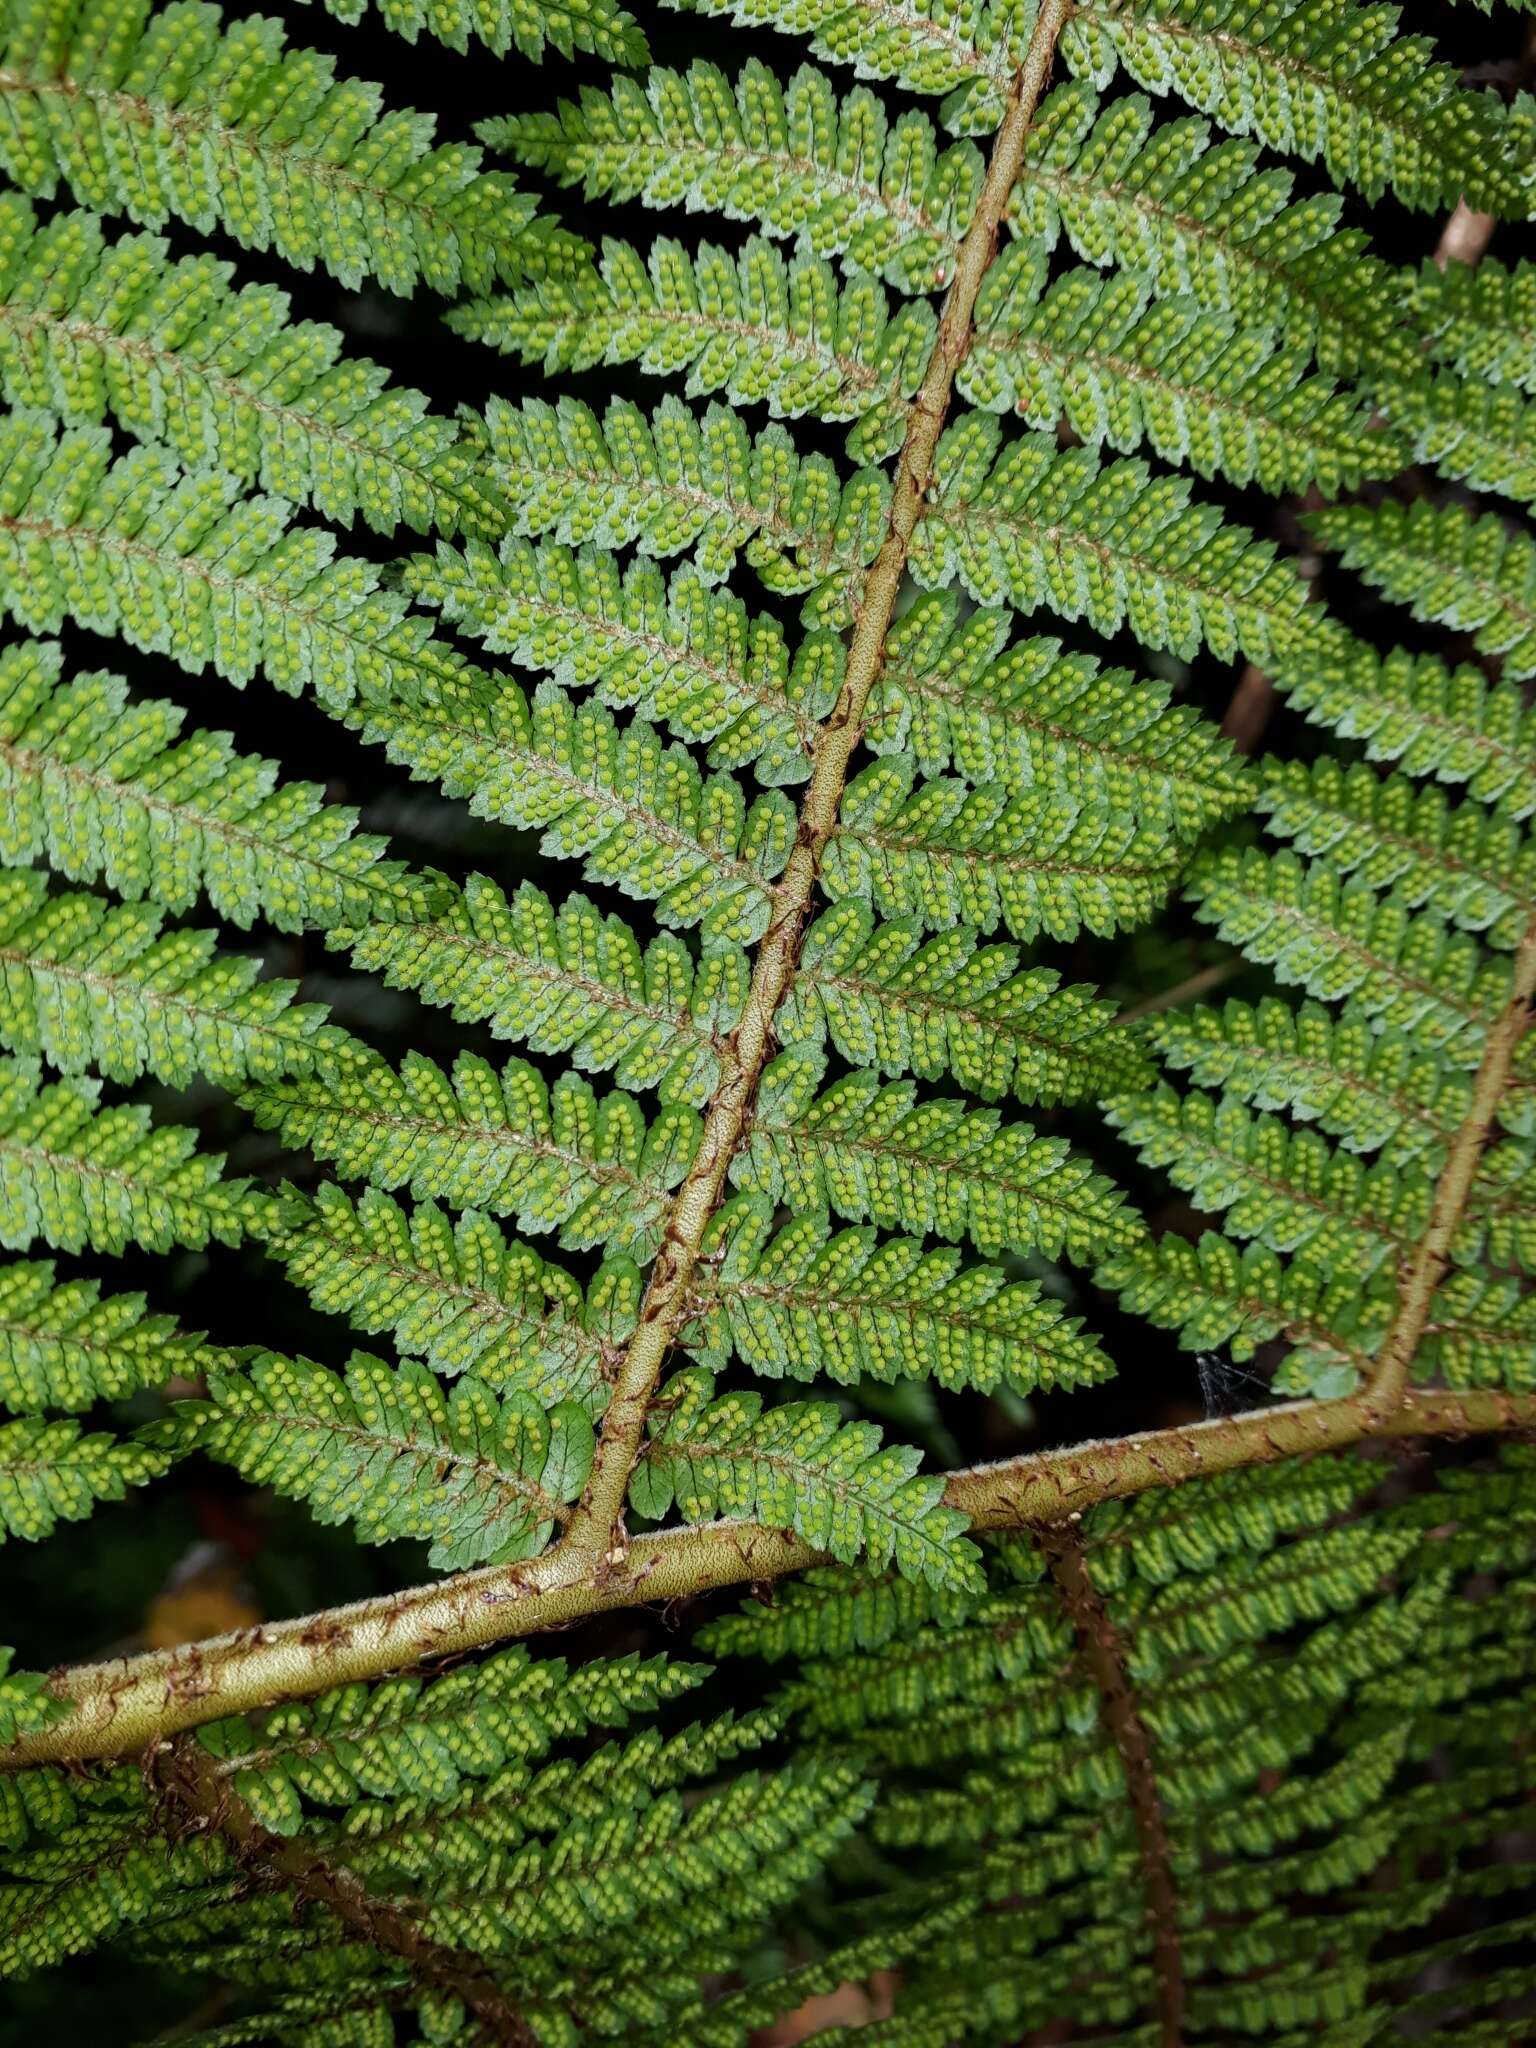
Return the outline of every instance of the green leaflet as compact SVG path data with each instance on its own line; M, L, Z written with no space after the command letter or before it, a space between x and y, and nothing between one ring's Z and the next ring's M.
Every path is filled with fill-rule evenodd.
M1325 378L1303 376L1309 351L1180 298L1153 298L1146 274L1120 270L1104 280L1084 266L1069 270L1047 286L1049 260L1038 246L1014 242L989 270L976 308L977 335L957 377L957 387L974 405L995 413L1015 412L1037 428L1052 428L1063 417L1080 440L1131 453L1144 441L1171 463L1185 463L1202 477L1223 476L1279 494L1313 483L1335 493L1366 475L1391 475L1404 464L1402 439L1370 425L1363 414Z
M601 419L578 399L526 400L519 408L495 399L474 428L477 456L508 508L513 533L613 546L635 543L642 555L665 557L688 550L704 583L719 583L742 554L770 592L810 593L803 611L807 623L844 623L856 573L873 558L883 538L890 486L881 472L862 469L844 482L827 457L798 455L785 429L771 425L754 438L729 408L711 404L700 419L673 395L661 401L650 418L629 402L614 400Z
M1528 505L1536 500L1536 418L1528 401L1515 389L1481 390L1446 371L1435 375L1423 374L1406 385L1378 386L1378 397L1387 417L1409 437L1415 459L1434 463L1444 475L1462 480L1477 489L1499 493Z
M447 891L430 876L414 876L385 855L383 839L355 832L355 811L325 804L317 784L279 782L275 763L236 753L227 735L200 731L181 739L185 712L165 700L130 701L122 679L102 673L64 679L58 643L27 641L0 651L0 857L14 865L45 857L53 868L77 881L103 880L121 897L154 900L172 912L187 910L203 893L223 919L244 927L262 918L284 931L426 915Z
M69 1252L91 1247L114 1254L132 1243L157 1252L179 1245L198 1250L211 1240L238 1243L252 1217L254 1197L246 1182L220 1180L221 1159L195 1151L195 1133L183 1125L150 1126L148 1111L132 1105L98 1109L99 1083L75 1078L41 1087L35 1063L0 1057L0 1245L22 1250L38 1239Z
M997 783L1014 794L1046 787L1082 805L1140 821L1146 830L1193 838L1245 799L1240 764L1220 735L1188 707L1172 705L1167 687L1066 651L1055 638L1031 638L1009 645L1013 621L1006 611L977 610L964 617L953 593L934 592L917 595L889 632L885 666L871 693L867 741L877 754L912 753L924 777L951 771L973 785Z
M1462 506L1419 501L1407 506L1390 499L1377 506L1339 506L1311 516L1309 523L1323 545L1339 549L1344 562L1393 599L1408 606L1414 617L1472 631L1477 650L1501 657L1503 672L1512 679L1536 675L1536 543L1526 533L1512 533L1494 513L1475 517Z
M19 187L48 199L64 184L82 204L124 212L148 226L179 218L204 234L220 228L242 246L275 252L302 270L319 264L352 289L370 275L391 291L483 289L569 259L579 245L551 231L503 173L481 173L479 152L459 144L430 147L431 121L405 111L381 114L378 87L335 76L334 60L314 51L284 49L285 31L277 20L253 15L223 30L219 10L198 0L177 0L153 14L145 0L13 0L0 50L9 78L0 164ZM84 102L92 110L90 123L72 122L66 109Z
M829 263L805 252L786 259L772 242L753 236L736 255L706 242L695 256L673 239L657 241L646 258L630 245L605 239L599 272L552 279L517 294L456 308L449 319L456 330L554 372L631 361L660 376L688 369L685 391L690 398L721 391L738 405L764 403L775 416L857 421L847 444L853 460L868 461L894 454L905 430L906 403L916 391L931 348L937 320L926 301L907 301L892 315L879 282L862 272L840 287Z
M730 1394L714 1400L714 1379L704 1370L690 1369L666 1382L651 1417L651 1434L631 1480L631 1498L639 1512L659 1518L674 1503L688 1522L738 1514L794 1530L814 1546L848 1562L864 1554L877 1566L891 1563L904 1577L966 1581L976 1573L976 1551L960 1537L965 1518L941 1505L943 1480L916 1478L918 1453L900 1446L881 1447L879 1430L867 1421L845 1424L831 1404L795 1403L765 1411L757 1394Z
M544 1757L558 1740L581 1736L594 1727L616 1727L686 1693L699 1683L708 1667L659 1657L619 1656L570 1669L563 1658L535 1659L515 1645L471 1666L434 1677L399 1676L372 1687L353 1683L318 1698L210 1723L199 1731L198 1742L218 1760L219 1772L272 1831L290 1835L301 1825L302 1799L321 1806L353 1806L366 1797L409 1800L419 1809L442 1808L471 1783L493 1778L512 1763Z
M499 1073L477 1055L461 1054L449 1074L419 1053L410 1052L397 1071L378 1060L352 1064L332 1075L275 1082L248 1091L245 1100L262 1128L279 1130L286 1144L305 1147L334 1162L343 1174L386 1189L408 1186L414 1195L513 1216L520 1231L558 1231L562 1245L580 1247L606 1242L643 1257L654 1251L668 1195L687 1171L697 1142L698 1118L686 1108L664 1108L647 1129L638 1103L619 1090L600 1098L577 1076L565 1073L550 1087L529 1063L513 1059Z
M166 445L190 471L214 467L346 523L358 515L382 534L404 524L421 531L497 531L498 511L470 467L452 421L431 416L420 393L388 387L387 372L361 358L341 362L341 332L314 322L290 323L287 294L266 286L231 287L232 265L205 256L172 259L162 237L132 233L108 244L99 217L84 211L61 214L39 229L34 208L18 194L0 195L0 387L13 405L52 408L73 426L115 421L141 442Z
M809 1379L821 1375L841 1383L924 1377L944 1387L1031 1389L1096 1382L1111 1370L1092 1338L1032 1282L1010 1281L999 1267L964 1267L955 1251L926 1249L914 1238L879 1239L871 1229L833 1230L824 1214L803 1215L774 1232L772 1210L759 1196L735 1196L713 1221L703 1254L710 1278L701 1289L700 1313L682 1336L683 1347L718 1371L734 1351L759 1377Z
M401 1351L424 1358L436 1373L450 1376L469 1371L492 1390L522 1389L546 1404L569 1399L596 1410L607 1398L609 1364L633 1329L642 1290L639 1269L625 1257L607 1261L585 1291L571 1275L526 1245L508 1240L483 1212L471 1208L454 1220L430 1200L409 1211L375 1188L353 1201L338 1186L320 1185L310 1200L288 1202L267 1237L268 1247L320 1309L345 1316L354 1329L370 1335L389 1333Z
M1382 896L1363 882L1340 880L1327 862L1305 863L1286 850L1269 857L1252 849L1216 853L1198 863L1188 884L1199 914L1228 940L1313 996L1334 1001L1350 996L1380 1025L1414 1032L1421 1051L1457 1067L1476 1067L1488 1027L1505 1000L1510 971L1505 960L1489 957L1470 937L1413 915L1400 892Z
M1060 53L1073 71L1105 87L1119 66L1149 91L1176 93L1233 132L1251 134L1273 149L1324 162L1334 179L1355 184L1373 198L1389 188L1408 205L1428 210L1467 194L1469 203L1522 218L1530 208L1531 181L1493 94L1463 91L1452 67L1431 60L1433 46L1427 38L1397 35L1398 17L1389 7L1351 9L1348 33L1340 33L1340 9L1327 0L1133 0L1090 0L1074 13L1061 38Z
M321 1523L355 1522L360 1540L375 1543L405 1538L431 1541L429 1561L441 1570L536 1556L586 1482L595 1440L585 1409L565 1401L546 1411L526 1393L496 1394L468 1375L445 1394L432 1373L413 1360L394 1368L364 1353L354 1354L343 1376L308 1360L265 1353L244 1373L211 1375L208 1401L178 1404L168 1422L148 1427L147 1442L174 1455L194 1449L232 1464L249 1480L305 1502Z
M1486 256L1475 266L1453 261L1443 267L1427 261L1415 281L1414 311L1430 342L1432 354L1464 376L1496 385L1509 384L1526 391L1536 389L1536 266L1526 261L1510 266Z
M629 15L612 0L372 0L386 25L414 43L423 30L463 54L473 39L484 44L498 58L513 50L537 63L549 45L567 58L576 50L588 51L615 64L642 64L648 56L645 35ZM363 20L371 0L322 0L327 11L346 23Z
M656 902L658 921L673 927L700 924L705 938L748 942L763 934L770 915L770 888L789 856L795 832L795 807L778 791L765 791L749 803L740 783L728 773L702 774L691 754L639 719L622 726L601 706L576 701L548 680L529 699L510 681L498 691L470 684L439 688L421 704L384 704L356 717L365 738L385 746L392 760L407 765L416 779L438 781L449 794L465 796L476 814L543 833L542 854L580 859L590 881L613 885L627 896Z
M103 1433L84 1435L76 1421L27 1418L0 1425L0 1542L9 1534L29 1542L46 1538L60 1521L81 1521L90 1515L99 1502L121 1500L130 1486L145 1483L163 1473L170 1461L165 1455L140 1444L121 1442Z
M878 96L861 86L840 100L825 75L803 64L785 87L755 58L733 83L714 65L696 60L685 74L654 66L643 83L617 78L609 95L587 88L578 104L562 102L557 114L515 116L480 124L480 139L584 191L657 207L683 205L750 222L817 255L837 255L903 291L923 294L945 285L980 192L983 174L980 152L966 142L940 152L932 123L914 111L891 119Z
M1188 485L1177 477L1152 477L1138 460L1104 464L1087 448L1059 453L1053 435L1022 435L1003 445L998 424L975 412L947 429L939 446L933 501L913 540L911 573L926 588L957 581L981 604L1007 603L1027 612L1046 605L1066 619L1084 618L1103 634L1128 626L1143 644L1191 657L1203 643L1222 660L1242 652L1266 660L1280 635L1297 634L1304 589L1271 549L1220 518L1215 506L1189 502Z
M952 777L914 784L914 762L895 755L866 768L848 784L820 879L832 898L869 898L884 915L928 928L965 924L989 933L1002 924L1019 939L1076 937L1083 929L1101 934L1146 921L1171 890L1182 863L1166 832L1144 829L1098 805L1084 807L1050 787L1011 794L999 783L972 789Z
M115 1400L173 1377L192 1379L227 1359L227 1354L179 1331L172 1316L145 1312L145 1297L137 1292L101 1296L99 1283L91 1279L57 1280L53 1261L10 1260L0 1270L0 1403L20 1413L46 1408L83 1410L99 1399Z
M845 1218L957 1241L968 1237L985 1255L1031 1248L1081 1261L1136 1233L1116 1191L1060 1140L1039 1137L1028 1124L1003 1124L995 1110L971 1110L961 1100L919 1100L911 1082L882 1083L872 1074L850 1074L816 1097L824 1062L804 1053L784 1053L766 1070L751 1134L732 1166L733 1180L797 1211L826 1206Z
M287 502L267 495L242 497L235 482L215 472L184 478L168 454L142 447L114 461L105 429L57 430L47 415L19 411L0 424L0 605L30 631L55 632L67 621L104 633L115 632L143 652L164 654L195 674L208 667L240 686L262 669L273 686L291 695L308 688L329 708L344 707L356 697L448 685L472 672L461 656L431 639L426 620L408 614L403 598L380 588L379 570L357 558L336 557L333 537L316 529L290 528Z
M356 1056L347 1034L326 1022L323 1007L294 1003L297 983L261 979L259 958L218 952L215 934L188 928L163 933L161 912L136 905L114 906L83 892L49 895L46 874L0 870L0 1042L13 1052L38 1053L65 1074L94 1068L110 1079L132 1081L147 1073L172 1086L184 1087L201 1074L226 1088Z
M622 567L613 552L587 545L573 552L556 542L531 543L509 536L495 553L479 545L413 558L405 567L405 584L419 600L439 607L454 624L521 665L550 671L562 688L590 687L598 700L613 709L632 708L687 742L708 742L712 767L751 766L765 787L800 782L810 773L807 752L816 726L835 704L842 677L842 643L831 631L811 631L792 650L782 626L771 616L749 613L739 599L706 583L690 563L668 576L643 556Z

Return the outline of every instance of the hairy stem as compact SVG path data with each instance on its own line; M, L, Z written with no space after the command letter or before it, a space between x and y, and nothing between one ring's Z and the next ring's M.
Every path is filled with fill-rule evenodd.
M790 1534L739 1521L642 1536L631 1545L620 1568L578 1573L559 1549L522 1566L484 1568L395 1594L162 1652L57 1671L50 1691L68 1710L0 1752L0 1769L134 1754L160 1738L226 1716L569 1624L586 1616L784 1576L819 1561L811 1547ZM1536 1394L1409 1393L1389 1417L1377 1418L1364 1397L1295 1403L1177 1428L1039 1453L952 1475L945 1497L980 1529L1024 1529L1090 1506L1214 1473L1335 1449L1369 1438L1455 1437L1536 1429Z
M1180 1932L1166 1821L1156 1782L1151 1741L1135 1702L1119 1635L1089 1572L1074 1522L1041 1525L1035 1533L1077 1640L1079 1658L1097 1689L1101 1725L1120 1757L1139 1851L1153 1943L1153 1965L1162 2048L1181 2048L1185 1999Z
M1436 1292L1452 1264L1452 1251L1482 1158L1493 1136L1500 1099L1507 1085L1516 1049L1530 1023L1536 996L1536 922L1533 918L1516 953L1509 996L1486 1041L1465 1116L1454 1137L1436 1185L1428 1227L1405 1264L1400 1281L1398 1305L1375 1362L1366 1398L1376 1413L1384 1418L1403 1398Z
M255 1884L289 1893L296 1901L329 1909L353 1937L372 1950L399 1958L422 1985L460 2000L474 2017L479 2039L509 2048L537 2048L537 2037L500 1991L479 1957L452 1949L429 1936L412 1914L369 1893L355 1874L300 1837L278 1837L262 1827L218 1773L212 1756L193 1740L164 1745L151 1759L150 1775L166 1806L169 1833L200 1830L220 1835Z
M706 1228L721 1202L728 1173L774 1044L773 1019L790 986L823 852L835 828L849 763L859 739L866 702L883 665L886 640L958 373L973 340L975 306L1024 157L1025 142L1069 8L1069 0L1043 0L1028 50L1013 83L974 217L961 244L923 381L909 409L907 430L897 461L886 536L863 584L838 701L813 742L812 776L799 816L796 844L772 895L770 923L757 955L744 1012L724 1049L722 1078L708 1107L695 1160L674 1199L638 1320L605 1415L591 1479L564 1541L573 1554L622 1561L621 1517L628 1484L642 1441L645 1418L668 1353L683 1322Z

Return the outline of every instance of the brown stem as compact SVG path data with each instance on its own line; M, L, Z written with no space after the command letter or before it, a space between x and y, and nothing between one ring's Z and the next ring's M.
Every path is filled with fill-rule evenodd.
M460 2000L477 2022L483 2039L512 2048L537 2048L537 2035L507 2000L479 1957L435 1941L412 1914L369 1893L354 1873L299 1836L281 1837L264 1829L216 1770L214 1759L196 1741L182 1740L162 1746L151 1758L150 1775L161 1796L169 1832L196 1830L219 1834L256 1885L285 1891L301 1902L327 1908L356 1939L373 1950L399 1958L421 1984Z
M1177 1901L1165 1817L1158 1791L1150 1737L1136 1707L1119 1634L1090 1575L1074 1522L1040 1525L1034 1532L1075 1633L1079 1655L1098 1692L1100 1721L1121 1759L1139 1852L1152 1936L1157 2008L1163 2048L1180 2048L1185 1998Z
M1023 159L1027 136L1069 8L1069 0L1044 0L1022 66L1015 77L976 210L960 249L921 387L909 409L907 432L897 460L886 536L863 585L838 701L814 740L812 778L801 809L795 847L772 895L769 927L758 952L743 1016L724 1047L721 1079L707 1110L695 1160L673 1201L636 1327L606 1413L590 1482L564 1542L574 1554L618 1565L623 1561L622 1510L652 1396L679 1329L685 1321L704 1234L717 1209L761 1079L774 1047L773 1019L790 985L821 859L836 824L850 759L859 739L865 706L883 664L886 638L927 492L957 373L972 343L974 308Z

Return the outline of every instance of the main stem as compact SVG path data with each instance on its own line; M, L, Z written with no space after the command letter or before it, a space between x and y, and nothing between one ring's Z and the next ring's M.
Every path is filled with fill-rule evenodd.
M975 214L962 243L922 383L910 407L906 433L897 461L886 535L867 576L858 605L839 698L814 743L812 773L790 858L772 896L769 929L760 945L742 1018L724 1047L722 1079L707 1109L696 1159L673 1201L638 1320L606 1411L591 1478L561 1547L562 1552L618 1565L623 1559L622 1513L648 1410L667 1356L685 1320L704 1235L721 1202L728 1173L774 1044L773 1021L792 978L821 860L836 825L850 759L859 739L867 700L883 664L887 637L959 370L972 342L976 300L995 252L1008 201L1021 168L1028 133L1071 0L1043 0L1023 63L1013 82Z

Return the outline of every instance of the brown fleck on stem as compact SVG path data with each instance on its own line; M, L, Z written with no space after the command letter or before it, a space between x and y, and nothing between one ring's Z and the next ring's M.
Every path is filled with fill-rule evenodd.
M195 1741L181 1740L163 1746L149 1759L149 1775L162 1798L168 1831L218 1833L255 1885L284 1891L301 1901L329 1909L353 1937L373 1950L397 1957L421 1984L460 2000L478 2024L480 2038L510 2048L537 2048L537 2036L500 1991L481 1959L433 1940L410 1913L369 1893L355 1874L298 1836L280 1837L264 1829L217 1771L213 1757Z
M520 1567L491 1566L396 1593L182 1647L56 1671L49 1690L67 1711L0 1751L0 1769L136 1754L154 1740L220 1718L548 1630L598 1613L697 1596L719 1588L782 1577L819 1561L811 1546L785 1532L738 1521L643 1535L631 1545L621 1566L603 1573L572 1572L570 1559L557 1549ZM1097 1504L1220 1472L1348 1446L1367 1438L1432 1438L1536 1430L1536 1395L1477 1392L1408 1393L1389 1417L1373 1420L1364 1398L1293 1403L1192 1425L1034 1454L952 1475L944 1498L982 1529L1020 1529Z
M1156 1781L1150 1737L1136 1707L1119 1635L1087 1568L1083 1548L1072 1523L1042 1524L1034 1532L1075 1633L1080 1657L1098 1692L1101 1724L1121 1759L1137 1841L1152 1937L1157 2009L1163 2048L1180 2048L1185 1998L1178 1914L1166 1823Z
M1493 1133L1499 1102L1508 1082L1516 1049L1530 1022L1536 995L1536 922L1531 921L1516 952L1509 996L1485 1043L1466 1114L1451 1143L1446 1161L1436 1184L1429 1224L1401 1274L1397 1311L1379 1350L1366 1398L1375 1417L1382 1420L1402 1401L1436 1292L1451 1265L1453 1248L1478 1170Z
M619 1564L622 1558L621 1518L628 1484L642 1441L646 1414L668 1353L686 1316L704 1234L722 1199L729 1168L774 1044L773 1020L791 981L821 859L836 824L851 755L858 742L865 707L884 660L886 638L927 491L957 372L972 344L974 308L1023 159L1026 139L1069 8L1069 0L1044 0L1022 65L1013 83L974 216L959 251L922 384L909 409L907 429L897 461L886 536L862 586L839 699L814 740L812 773L790 859L772 894L769 926L758 952L743 1016L724 1047L722 1078L707 1109L696 1159L674 1198L634 1333L607 1409L590 1481L564 1542L572 1554Z

